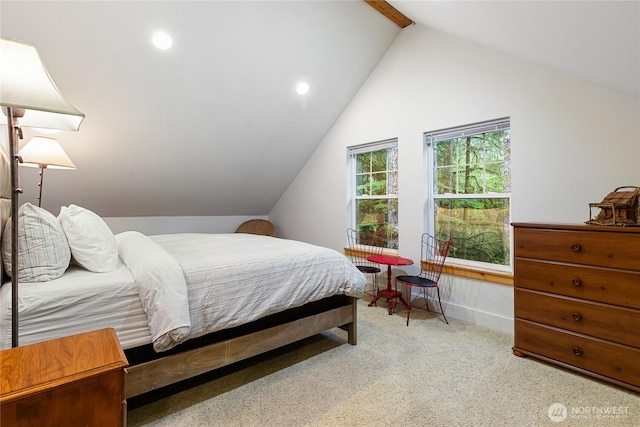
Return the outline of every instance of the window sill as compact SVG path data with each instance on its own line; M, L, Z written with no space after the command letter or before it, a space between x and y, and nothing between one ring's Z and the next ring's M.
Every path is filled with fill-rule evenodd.
M514 281L513 279L513 275L506 273L495 272L471 268L451 265L445 265L443 269L444 274L471 279L485 281L504 285L513 286Z
M483 270L467 267L452 265L445 265L443 268L443 273L454 276L500 284L504 285L513 286L514 281L512 274ZM348 248L344 248L345 255L350 256L356 256L365 258L369 255L373 255L373 252L361 251L352 250Z
M344 253L346 256L364 258L371 255L376 255L376 252L372 251L352 249L350 248L344 248ZM392 256L398 256L398 252L391 249L385 249L382 254Z

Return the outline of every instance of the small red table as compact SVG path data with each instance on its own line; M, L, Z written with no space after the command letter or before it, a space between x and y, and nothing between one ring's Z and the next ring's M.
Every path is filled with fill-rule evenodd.
M392 289L391 284L392 270L392 266L396 266L409 265L413 264L413 261L409 259L391 255L372 255L367 257L367 260L376 263L388 265L387 276L387 288L379 291L377 293L369 304L369 306L374 306L380 297L386 298L388 302L388 314L391 315L393 311L392 308L392 300L398 297L409 311L409 306L403 298L401 292Z

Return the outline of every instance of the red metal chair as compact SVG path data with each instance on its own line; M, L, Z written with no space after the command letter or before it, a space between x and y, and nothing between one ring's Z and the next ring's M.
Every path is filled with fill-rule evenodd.
M379 264L367 260L367 257L373 255L382 255L383 245L380 238L373 233L362 231L357 231L348 227L347 232L349 250L348 252L349 258L358 269L363 273L372 275L372 281L373 289L370 291L365 291L365 293L375 296L379 291L378 282L378 276L381 271Z
M422 235L421 254L421 271L419 275L415 276L405 275L396 277L395 281L396 291L398 283L404 284L406 288L408 305L407 320L407 327L409 323L412 306L412 288L415 287L419 288L425 302L425 306L416 306L415 308L425 309L429 311L427 295L426 293L427 289L436 289L440 311L446 323L448 324L441 302L438 284L445 261L451 245L451 236L446 240L441 240L434 237L427 233Z

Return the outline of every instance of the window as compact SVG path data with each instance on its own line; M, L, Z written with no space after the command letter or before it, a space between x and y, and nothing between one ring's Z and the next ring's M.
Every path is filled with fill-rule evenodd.
M350 184L349 223L351 227L359 231L367 231L376 233L384 243L386 248L398 249L398 156L397 139L351 147L348 148L349 180Z
M426 229L440 238L451 236L453 241L448 259L454 261L460 260L462 264L485 266L490 264L498 269L505 269L511 264L510 209L511 176L510 169L510 127L509 118L433 132L425 133L425 148L428 170Z

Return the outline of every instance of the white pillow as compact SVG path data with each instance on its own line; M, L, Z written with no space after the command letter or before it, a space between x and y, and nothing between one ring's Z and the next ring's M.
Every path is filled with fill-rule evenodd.
M62 206L58 219L67 238L73 258L77 264L92 272L108 272L113 271L117 268L118 260L118 246L111 230L101 217L90 210L74 205L67 207Z
M56 279L63 275L70 263L71 253L64 233L56 217L44 209L26 203L19 208L18 215L18 280L25 282L42 282ZM12 218L10 218L5 225L2 244L2 256L6 273L12 276L11 265L11 224Z

